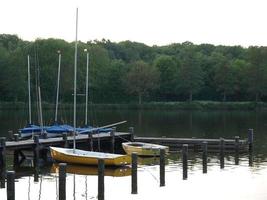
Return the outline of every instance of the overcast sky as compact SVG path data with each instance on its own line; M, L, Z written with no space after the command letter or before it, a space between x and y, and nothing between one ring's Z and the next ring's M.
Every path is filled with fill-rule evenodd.
M186 41L190 41L197 44L206 43L228 45L241 45L246 47L252 45L267 46L267 0L74 0L0 0L0 33L12 34L16 34L21 38L25 40L33 40L37 38L60 38L69 41L74 41L75 37L75 17L76 7L79 7L79 30L78 39L84 41L104 38L116 42L127 40L141 42L150 45L166 45L172 43L178 43Z

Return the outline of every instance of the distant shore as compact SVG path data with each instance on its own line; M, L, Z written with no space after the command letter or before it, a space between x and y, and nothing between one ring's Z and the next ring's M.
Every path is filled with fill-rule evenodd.
M193 101L191 102L152 102L144 103L140 105L136 103L120 104L91 104L88 106L98 109L102 109L106 110L113 109L111 110L118 109L130 109L137 110L135 109L152 110L263 110L267 109L267 102L228 102L206 101ZM27 109L27 104L23 102L0 102L0 110L16 110ZM51 110L55 108L55 104L44 102L41 107L45 110ZM72 109L74 104L67 103L61 103L61 107L65 109ZM81 109L86 106L83 104L77 104L77 109Z

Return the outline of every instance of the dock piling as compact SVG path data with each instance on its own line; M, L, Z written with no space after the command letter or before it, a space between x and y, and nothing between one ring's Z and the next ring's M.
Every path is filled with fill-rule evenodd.
M207 143L205 140L202 144L202 152L203 150L202 155L202 161L203 169L203 173L207 173L207 154L208 148Z
M220 168L223 169L224 167L224 155L225 157L224 153L225 143L224 138L220 138Z
M15 200L15 172L13 171L7 171L7 200Z
M165 149L160 149L160 186L165 186Z
M89 149L90 151L94 151L93 146L93 134L92 133L88 133L89 143Z
M101 143L99 135L100 133L98 129L97 131L98 137L97 137L98 151L99 152L101 152Z
M59 166L59 187L58 185L59 189L59 200L66 200L66 170L67 164L65 163L60 163Z
M115 137L116 127L113 127L111 133L110 131L111 141L111 152L114 153L115 151Z
M6 139L5 137L1 137L0 140L0 168L1 168L5 169L6 167Z
M14 141L19 141L19 134L15 134L13 135L14 137Z
M131 179L132 190L131 193L133 194L137 194L137 153L132 153L131 158L132 156L132 171L131 176L132 174Z
M186 180L188 177L188 144L183 144L182 149L182 155L183 171L183 180Z
M37 167L34 167L34 182L39 182L39 173L40 169L39 166L35 166Z
M239 163L239 141L240 137L239 136L235 136L235 165L238 165Z
M130 139L132 141L134 141L134 127L129 127Z
M40 154L39 156L40 152L39 153L40 149L39 137L38 135L34 135L34 146L33 150L34 156L34 167L40 166L39 165L39 160Z
M252 129L248 129L248 139L249 151L253 151L253 147L254 135L254 130Z
M63 140L63 144L64 148L68 148L69 146L67 136L66 132L65 134L64 132L62 136Z
M104 159L98 159L98 200L104 200L104 176L105 166Z

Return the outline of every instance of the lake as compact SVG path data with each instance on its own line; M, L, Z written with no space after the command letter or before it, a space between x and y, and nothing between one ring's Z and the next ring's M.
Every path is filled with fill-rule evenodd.
M127 131L132 125L135 129L135 134L139 136L193 137L204 138L233 138L238 135L243 139L247 138L248 128L253 128L255 136L253 163L249 165L249 155L245 153L240 155L239 165L235 165L234 154L226 154L225 169L220 169L218 154L209 154L208 161L208 174L202 174L202 164L201 153L189 152L189 167L187 180L182 180L182 168L180 152L168 155L166 169L166 187L159 187L159 168L157 158L139 158L138 179L138 194L131 195L131 173L129 168L107 169L105 179L105 199L110 200L131 199L135 200L158 199L205 199L238 200L260 200L267 199L267 144L267 112L235 111L156 111L117 110L107 111L94 110L90 112L90 122L96 126L100 126L120 121L127 120L126 124L116 127L120 131ZM22 168L17 169L16 198L21 200L50 199L58 199L57 165L50 165L44 166L38 171L31 167L33 162L27 159ZM95 167L75 166L69 166L67 178L67 199L97 199L97 179ZM27 123L27 111L0 111L0 136L8 136L8 130L15 131ZM60 115L62 120L66 122L72 122L72 111L61 111ZM44 121L47 125L53 121L53 111L45 111ZM84 112L78 111L78 125L83 125ZM0 199L6 199L6 189L0 189ZM12 170L12 157L8 157L8 169Z

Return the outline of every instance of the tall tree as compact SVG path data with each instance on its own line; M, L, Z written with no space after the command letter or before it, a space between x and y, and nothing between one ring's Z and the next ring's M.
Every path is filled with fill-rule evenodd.
M126 74L125 79L126 86L129 93L138 95L138 100L139 104L142 104L142 99L145 94L146 94L151 90L155 89L157 86L158 81L159 77L159 74L156 68L152 66L149 66L149 65L142 61L137 61L133 63L132 62L129 72Z
M177 82L178 69L179 63L175 61L173 57L164 55L163 56L159 56L155 61L154 64L160 73L158 93L164 100L173 99L173 96L175 96L175 89Z
M179 69L178 78L178 92L187 94L189 98L190 103L191 102L193 98L193 94L197 94L201 89L203 86L204 81L203 83L204 74L200 65L199 59L200 61L201 54L194 51L194 47L191 47L191 45L189 45L182 54L181 59L182 57L181 66Z

